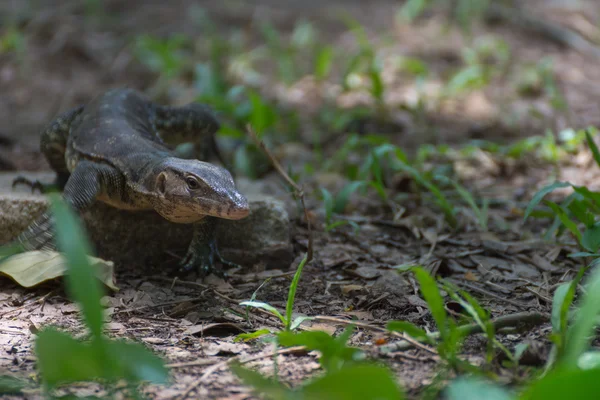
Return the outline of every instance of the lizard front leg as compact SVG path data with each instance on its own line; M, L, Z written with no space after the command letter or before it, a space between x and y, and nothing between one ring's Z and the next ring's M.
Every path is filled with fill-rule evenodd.
M76 212L81 212L93 204L100 193L116 190L121 186L123 178L113 167L84 160L79 162L66 182L62 196L65 202ZM54 219L50 212L46 211L39 217L23 232L18 236L17 240L23 250L55 250L54 235Z
M205 217L198 222L194 223L194 228L192 240L188 248L186 256L182 260L179 265L179 271L182 275L196 269L200 278L213 273L222 278L227 277L227 273L222 269L215 266L216 259L226 266L240 268L239 265L224 259L219 252L215 235L215 229L218 222L217 218L211 217Z

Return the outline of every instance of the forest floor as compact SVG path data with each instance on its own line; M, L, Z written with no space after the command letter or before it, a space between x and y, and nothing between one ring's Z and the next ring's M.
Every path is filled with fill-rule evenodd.
M203 281L174 281L161 265L141 267L116 266L116 282L120 290L105 296L108 336L136 339L164 358L171 368L171 385L144 385L143 392L151 398L254 398L250 390L222 362L233 357L256 359L245 364L266 375L273 374L274 346L265 340L233 341L238 333L282 329L281 321L266 312L248 311L239 304L254 297L284 311L293 273L307 250L309 234L314 238L314 259L302 270L293 312L315 318L300 325L302 329L339 333L353 321L360 323L348 342L389 366L410 398L417 398L453 375L439 376L444 364L436 350L423 344L384 353L381 349L398 341L384 329L389 321L405 320L431 332L438 330L413 275L396 271L399 266L417 265L472 295L492 317L525 316L509 334L496 335L499 342L511 351L521 344L530 344L519 371L501 366L503 354L497 351L492 362L486 358L487 336L469 335L459 353L472 364L490 369L508 383L518 382L530 367L544 366L552 343L548 338L553 294L558 284L572 280L583 262L568 255L581 250L576 240L565 234L557 239L544 237L554 218L522 218L527 205L539 188L557 179L597 190L600 171L579 130L600 124L600 59L557 43L524 27L501 22L474 25L471 38L446 22L441 12L428 12L410 24L397 21L398 2L383 0L368 2L280 2L136 1L103 1L104 12L75 1L41 3L32 8L22 7L26 2L2 2L1 19L15 23L0 26L0 171L49 171L39 147L39 132L57 113L86 102L106 89L125 85L147 93L159 103L185 104L199 95L197 64L207 64L210 38L239 41L228 66L239 85L254 85L277 118L266 136L274 154L304 185L311 231L302 212L291 214L294 262L272 269L250 264L226 281L211 277ZM55 280L26 290L7 278L0 279L0 369L21 376L35 372L34 337L37 328L53 324L78 336L85 331L76 308ZM487 199L487 207L473 208L449 185L440 190L457 224L452 228L439 198L421 187L413 174L382 168L384 197L374 184L364 193L355 192L331 221L320 189L337 194L348 183L358 178L370 154L364 150L389 143L419 162L418 170L452 174L476 199ZM288 86L281 81L287 70L261 32L260 21L270 21L285 42L300 22L309 21L320 33L316 43L327 43L343 54L323 83L309 73L297 73ZM339 16L342 10L358 22L383 61L380 75L384 92L377 103L362 74L348 79L359 87L345 92L340 85L344 67L361 46ZM589 0L572 9L534 0L527 5L535 16L589 35L600 14L600 6ZM250 173L245 168L257 158L235 156L229 151L244 139L222 136L226 157L236 160L236 171L295 207L298 202L286 191L281 175L266 163ZM322 372L315 352L300 350L277 356L278 377L293 387ZM83 384L60 390L67 394L103 396L100 385ZM142 37L167 38L179 32L193 43L180 46ZM445 310L457 319L464 309L444 291ZM427 75L420 87L414 73L426 65ZM40 398L41 390L29 391L24 398ZM295 70L310 69L299 56ZM368 113L357 115L347 111L359 106ZM400 56L422 61L401 64ZM347 221L332 229L326 229L335 220ZM452 81L460 67L465 75Z

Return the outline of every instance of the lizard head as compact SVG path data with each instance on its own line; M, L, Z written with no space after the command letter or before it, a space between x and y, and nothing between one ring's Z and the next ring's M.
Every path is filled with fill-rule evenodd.
M157 200L156 209L163 217L172 222L191 223L199 220L206 216L212 216L227 219L241 219L249 215L249 204L247 198L236 189L234 181L229 171L216 165L198 160L182 159L173 157L165 160L160 167L160 171L156 176L154 187Z

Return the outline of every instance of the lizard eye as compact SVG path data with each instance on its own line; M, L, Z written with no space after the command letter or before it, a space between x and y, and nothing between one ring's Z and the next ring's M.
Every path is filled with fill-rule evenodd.
M192 177L189 177L185 179L187 184L190 189L198 189L200 186L200 182L199 184L198 180Z

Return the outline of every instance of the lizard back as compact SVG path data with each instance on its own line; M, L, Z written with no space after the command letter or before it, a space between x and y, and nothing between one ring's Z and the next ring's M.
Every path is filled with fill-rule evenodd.
M67 143L66 158L67 166L71 172L81 158L110 164L120 171L127 179L129 184L141 183L143 171L158 159L171 156L171 152L157 135L152 123L152 104L139 93L131 89L113 89L95 98L85 106L84 110L75 120L72 125Z

